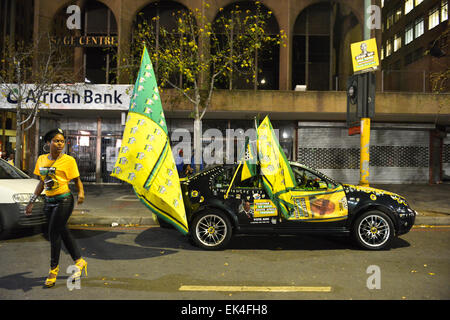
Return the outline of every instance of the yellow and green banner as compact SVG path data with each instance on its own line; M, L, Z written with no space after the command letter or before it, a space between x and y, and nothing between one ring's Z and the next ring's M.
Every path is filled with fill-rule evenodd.
M139 71L130 101L130 105L123 135L122 143L117 160L111 175L132 185L137 196L147 207L160 218L174 225L183 234L188 234L188 227L179 178L169 141L168 132L157 84L151 61L146 48L144 48Z
M257 129L257 140L258 156L263 184L265 190L274 204L279 208L284 218L290 220L300 220L314 222L326 222L337 221L345 219L348 213L346 197L341 185L333 189L310 191L305 190L296 184L295 177L291 167L280 145L272 127L270 120L267 116Z
M255 176L258 174L257 169L257 155L254 144L250 142L249 137L246 137L245 142L244 154L239 158L243 159L241 160L242 166L241 176L240 180L243 181L250 178Z
M294 205L291 201L289 191L293 189L296 185L294 174L286 157L278 141L269 118L266 116L257 129L257 144L258 156L263 184L272 201L277 204L285 218L289 218L293 213Z

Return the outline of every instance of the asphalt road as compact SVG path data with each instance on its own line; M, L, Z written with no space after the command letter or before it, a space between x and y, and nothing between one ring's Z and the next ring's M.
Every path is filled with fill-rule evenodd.
M70 275L65 269L73 263L66 252L61 253L60 272L56 286L46 290L42 286L48 273L49 261L49 244L42 235L32 235L27 237L0 241L0 300L25 299L100 300L110 299L193 300L300 300L307 299L322 300L337 299L341 300L380 299L387 300L450 299L450 226L415 228L409 233L395 240L393 247L387 251L373 252L361 250L353 245L347 238L310 236L239 236L234 238L227 250L215 252L204 251L192 246L178 231L159 228L86 228L72 229L88 262L88 277L81 280L80 289L68 290L67 281Z

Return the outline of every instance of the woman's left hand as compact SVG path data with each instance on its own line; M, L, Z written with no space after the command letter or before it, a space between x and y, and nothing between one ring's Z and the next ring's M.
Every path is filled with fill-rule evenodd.
M79 205L83 203L84 201L84 193L79 193L78 196L77 204Z

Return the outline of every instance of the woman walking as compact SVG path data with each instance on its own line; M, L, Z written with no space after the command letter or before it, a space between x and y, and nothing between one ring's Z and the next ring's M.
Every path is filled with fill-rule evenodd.
M49 275L45 282L45 287L51 287L55 285L56 279L59 269L59 260L62 241L74 261L78 270L73 276L74 279L79 279L83 270L87 273L87 263L81 256L79 248L71 234L67 226L67 222L72 212L74 205L74 198L69 188L69 181L74 180L78 190L78 205L84 202L84 190L79 175L78 167L74 158L63 153L65 142L65 137L64 132L60 129L55 129L48 132L44 137L44 141L50 153L39 156L33 173L41 178L26 208L26 214L31 215L34 202L45 188L45 203L44 210L48 220L48 229L51 246L51 254Z

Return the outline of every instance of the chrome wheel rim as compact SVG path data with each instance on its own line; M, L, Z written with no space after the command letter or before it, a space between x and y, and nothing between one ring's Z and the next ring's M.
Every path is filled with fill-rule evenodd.
M386 243L389 238L390 234L390 227L387 221L382 217L378 215L369 215L362 220L359 225L358 230L359 237L364 244L370 247L377 247L381 246Z
M199 220L196 225L195 229L197 238L203 245L212 247L218 245L223 242L228 232L226 223L222 218L216 215L206 215Z

